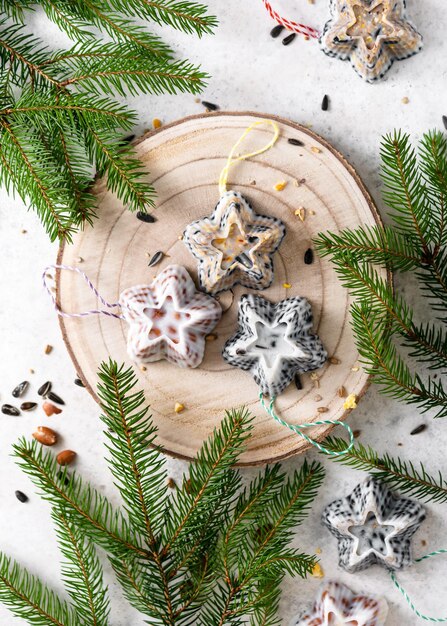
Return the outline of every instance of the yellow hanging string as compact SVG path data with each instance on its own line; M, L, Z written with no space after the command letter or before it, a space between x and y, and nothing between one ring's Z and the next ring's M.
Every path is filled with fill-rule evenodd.
M280 132L278 124L272 120L266 119L262 119L251 124L242 134L230 151L225 167L222 169L219 180L219 191L221 197L227 190L227 185L230 169L233 164L261 154L273 147L279 136ZM269 124L273 129L274 135L270 141L263 147L253 152L234 157L236 151L247 135L258 126L263 125L264 124Z

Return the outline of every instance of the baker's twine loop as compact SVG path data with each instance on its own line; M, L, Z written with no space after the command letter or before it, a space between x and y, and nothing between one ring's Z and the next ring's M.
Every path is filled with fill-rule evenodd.
M67 313L62 310L49 286L47 281L48 277L48 272L54 270L65 270L79 273L90 289L105 307L111 309L120 307L120 303L109 303L102 297L89 278L83 271L76 267L59 264L47 266L42 275L43 285L52 300L54 307L59 316L67 318L80 318L95 315L103 315L119 319L125 319L122 315L103 309L93 309L83 312Z
M420 612L415 606L413 602L404 588L400 584L397 580L395 571L391 571L390 575L393 582L396 587L403 596L407 602L413 612L421 619L429 622L436 623L443 623L447 622L447 617L438 618L425 615ZM441 549L430 553L415 560L415 564L436 556L447 554L447 549Z
M278 12L275 11L269 1L270 0L262 0L264 5L270 16L274 20L279 24L283 26L288 30L295 33L303 35L310 38L319 39L321 33L316 29L310 26L300 23L298 23L281 16Z
M273 147L279 136L280 132L278 124L272 120L264 119L252 123L242 134L232 148L229 154L226 164L222 170L219 179L219 190L220 196L226 193L230 168L236 163L261 154ZM235 157L236 151L247 135L257 127L266 124L271 126L273 129L273 137L267 144L258 150Z
M280 424L289 429L300 436L321 452L329 456L336 457L342 456L348 453L354 446L354 433L348 424L338 420L320 420L313 422L296 425L287 422L281 418L275 413L274 406L276 397L272 396L268 406L266 405L263 392L261 392L259 396L261 404L268 414ZM335 452L326 448L321 444L302 432L303 429L313 428L318 425L323 425L342 426L348 432L350 441L345 450Z

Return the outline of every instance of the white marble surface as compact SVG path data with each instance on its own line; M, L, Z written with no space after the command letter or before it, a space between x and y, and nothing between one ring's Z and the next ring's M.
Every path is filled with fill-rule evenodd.
M282 115L309 125L328 139L354 163L381 208L378 172L380 136L398 126L418 137L423 131L440 125L442 114L447 114L447 57L445 39L447 20L444 0L407 0L414 21L425 36L425 50L413 59L396 65L384 82L373 86L364 84L347 64L325 57L314 42L296 41L288 48L269 38L270 22L259 1L211 0L211 4L221 23L215 36L198 41L174 32L166 33L175 49L204 66L212 76L204 96L227 110L255 110ZM40 284L41 268L55 260L56 246L49 243L34 214L2 190L0 197L0 247L2 254L0 323L1 335L0 384L1 402L10 400L10 391L22 378L31 380L30 398L34 397L38 385L49 378L68 403L61 416L48 421L35 414L0 419L0 548L60 589L58 552L47 505L39 499L10 456L12 443L21 435L29 435L39 422L52 422L63 437L63 445L79 451L78 470L115 500L116 494L103 459L102 439L97 407L85 391L73 385L74 370L63 344L56 319ZM351 426L362 431L361 440L382 452L399 453L409 460L427 462L429 469L445 469L446 424L419 415L417 410L384 398L372 387L351 418ZM321 563L326 576L340 580L357 589L385 595L391 607L387 626L397 626L420 623L391 585L388 575L376 567L353 577L337 568L335 540L320 525L321 508L333 498L350 491L363 474L326 462L327 478L308 520L297 533L296 545L309 552L321 547ZM447 615L445 592L447 563L440 558L400 575L424 612ZM191 95L132 98L132 105L140 112L139 133L156 116L167 122L202 110ZM447 505L429 506L427 521L415 540L415 555L447 545ZM286 580L281 605L282 624L287 625L297 610L312 599L321 581ZM139 626L144 621L124 600L107 569L113 604L111 626ZM314 6L298 0L276 3L292 17L305 17L311 24L322 25L327 11L327 0L315 0ZM55 44L64 41L38 12L30 21L33 32L45 32ZM0 623L5 626L22 623L0 605ZM25 506L16 501L14 489L23 489L31 498ZM325 92L331 96L331 110L326 114L319 109ZM422 435L410 437L410 431L424 421L429 427ZM410 301L418 301L418 292L410 285L403 285ZM173 476L181 474L185 464L169 460ZM299 457L284 464L291 471L303 461ZM47 342L55 347L49 356L43 354Z

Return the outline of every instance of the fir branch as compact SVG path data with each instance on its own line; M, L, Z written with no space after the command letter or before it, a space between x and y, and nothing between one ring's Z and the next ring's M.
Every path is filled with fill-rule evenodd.
M85 624L91 626L108 626L109 604L106 590L104 586L101 566L93 546L85 537L79 527L72 523L61 510L54 509L52 514L59 540L60 549L67 561L62 567L62 575L66 589L70 596L78 617L82 619Z
M6 556L0 553L0 601L4 604L18 617L25 619L30 624L37 626L82 626L74 611L40 580Z
M399 458L394 458L388 454L381 456L370 447L358 443L347 454L336 457L330 457L335 461L356 469L365 471L373 475L379 480L404 493L411 497L427 502L443 503L447 502L447 483L440 471L436 477L429 474L421 462L418 469L413 462L404 461ZM339 452L346 449L346 441L341 438L329 437L325 442L325 447L334 452Z

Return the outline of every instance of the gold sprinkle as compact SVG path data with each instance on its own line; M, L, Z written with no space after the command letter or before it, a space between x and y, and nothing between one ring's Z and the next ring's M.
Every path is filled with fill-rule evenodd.
M167 487L171 489L176 489L177 487L175 480L172 478L168 478L167 481Z
M206 341L209 342L215 341L218 337L219 336L215 333L210 333L206 335L205 338Z
M312 576L316 578L322 578L324 577L324 573L322 568L320 564L318 562L314 567L312 571Z
M319 412L317 413L325 413L329 412L329 409L326 407L318 407L317 411Z
M195 103L201 103L201 99L198 97L197 97L194 99Z
M312 146L311 149L312 152L316 154L318 154L322 152L323 151L319 148L315 146Z
M250 183L251 185L256 186L257 182L256 184L256 180L252 180Z
M140 366L140 370L143 372L147 371L147 367L145 365L141 364Z
M182 404L178 402L176 402L174 408L175 413L181 413L185 408L186 407Z
M289 283L283 283L283 288L288 289L292 288L292 285Z
M26 234L27 232L27 230L26 229L22 229L21 232L22 234Z
M360 369L360 367L356 366L354 367L353 368L352 366L351 371L356 372L358 372Z
M341 360L336 357L331 357L330 359L329 357L329 362L334 365L336 365L340 364Z
M179 241L182 241L183 239L183 235L179 235L178 238Z
M353 409L357 408L357 398L355 394L350 394L346 399L343 405L343 408L347 410Z
M293 185L296 187L300 187L300 182L296 179L293 180Z
M341 386L338 390L338 396L342 398L343 398L347 396L347 392L344 386Z
M403 99L402 97L402 103L404 104L408 104L410 101L408 97L404 97Z
M315 397L314 395L314 400L315 402L319 402L323 399L321 395L316 395Z
M294 214L303 222L304 222L306 215L306 209L303 207L301 207L296 210L295 210Z
M156 118L154 118L152 122L153 128L156 129L160 128L162 125L162 123L160 119Z
M288 181L282 181L275 184L274 188L276 191L280 191L284 190L288 183L286 182Z
M318 374L316 372L312 372L314 373L311 373L310 378L313 380L318 380L319 378Z
M47 356L48 355L52 352L53 348L53 346L52 346L48 344L47 344L44 350L44 352Z
M29 369L30 374L34 374L35 372L36 371L32 368Z
M319 546L317 549L316 547L315 553L318 554L322 554L322 550Z

